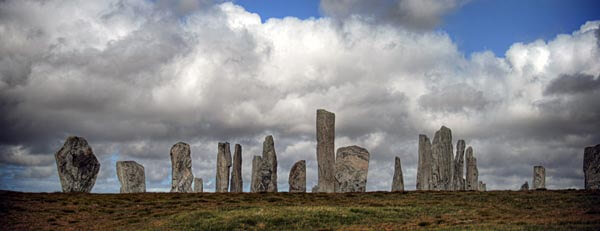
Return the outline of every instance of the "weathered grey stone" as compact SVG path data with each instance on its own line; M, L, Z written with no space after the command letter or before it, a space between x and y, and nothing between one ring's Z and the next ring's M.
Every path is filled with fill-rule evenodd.
M586 147L584 150L584 161L583 165L584 177L584 181L585 189L600 189L600 144L592 147Z
M292 167L289 174L289 192L306 192L306 161L304 160L300 160L295 163Z
M404 191L404 185L402 169L401 165L401 161L399 157L395 157L395 165L391 191L393 192L396 191Z
M311 190L312 193L318 193L319 192L318 187L318 185L314 185Z
M482 192L486 191L486 184L481 181L479 181L478 190L478 191L482 191Z
M464 161L465 141L463 140L458 140L456 148L456 155L454 159L454 163L453 184L453 190L465 190L464 165Z
M336 183L335 192L365 192L366 188L368 169L370 154L366 149L358 146L350 146L337 149L335 164L335 175ZM319 188L321 192L323 191Z
M533 177L533 189L545 189L545 168L542 166L534 166Z
M335 114L322 109L317 110L316 126L317 148L318 174L318 189L322 192L335 192L335 151L334 147L335 133Z
M473 154L473 150L471 146L466 149L466 182L465 189L468 190L478 190L478 174L477 161Z
M432 169L432 184L430 187L431 190L452 190L453 157L452 135L450 129L444 126L442 126L435 134L432 144L432 157L433 157L431 169Z
M120 182L120 193L141 193L146 192L145 176L145 172L144 167L140 164L134 161L116 161L116 170L119 182Z
M521 186L520 190L523 191L527 191L529 190L529 186L527 181L525 181L525 183Z
M172 183L171 192L192 192L192 181L193 183L192 164L191 153L189 144L181 142L177 142L171 149L170 154L172 166Z
M55 157L57 166L58 174L63 192L90 192L94 186L96 178L100 168L100 164L93 152L92 149L84 138L75 136L69 136L66 140L62 147L55 153Z
M230 170L232 163L231 155L230 150L230 146L228 142L223 143L218 143L217 167L216 176L215 192L228 192L229 182Z
M426 135L419 135L418 158L417 180L416 187L417 190L430 190L431 174L431 166L432 156L431 143L429 139Z
M201 178L194 178L194 192L198 193L202 193L203 191L203 179Z
M253 192L266 192L266 188L263 184L262 186L261 175L262 157L260 156L254 156L253 159L252 163L251 184L250 191Z
M275 150L273 137L270 135L266 137L263 143L263 147L261 173L261 179L262 183L266 188L266 192L278 192L277 183L277 158Z
M236 144L235 147L234 155L233 160L233 167L231 173L230 192L243 192L242 167L242 148L240 144Z

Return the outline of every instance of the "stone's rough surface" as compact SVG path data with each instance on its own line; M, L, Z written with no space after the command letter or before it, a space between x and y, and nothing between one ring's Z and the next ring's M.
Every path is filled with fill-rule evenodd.
M600 144L592 147L586 147L584 150L584 156L583 169L584 173L585 189L600 189Z
M143 166L134 161L117 161L116 166L116 170L119 182L121 186L120 189L120 193L141 193L146 192L145 175L145 171Z
M463 140L458 140L456 148L456 155L454 159L454 163L453 184L453 190L465 190L464 165L464 161L465 141Z
M58 174L61 184L63 192L90 192L94 186L96 178L100 168L100 164L86 140L82 137L70 136L66 140L62 147L55 153L55 157L57 165Z
M314 185L311 190L312 193L318 193L319 192L318 187L318 185Z
M335 134L335 114L322 109L318 109L316 119L317 154L318 168L318 189L322 192L335 192L335 150L334 146Z
M228 192L230 170L232 163L231 155L230 150L230 146L228 142L223 143L218 143L217 167L216 176L215 192Z
M194 178L194 192L199 193L203 192L203 179L201 178Z
M478 191L486 191L486 184L481 181L479 181Z
M335 192L366 192L366 187L370 153L365 149L358 146L349 146L340 148L337 151L335 165L335 175L336 183ZM321 192L324 191L319 188Z
M545 187L545 168L542 166L534 166L533 177L533 189L544 189Z
M192 192L192 181L193 183L192 164L191 153L189 144L181 142L177 142L171 149L170 154L172 166L172 183L171 192Z
M404 185L402 169L401 165L401 161L399 157L395 157L395 165L391 191L404 191Z
M478 190L478 174L477 161L473 154L473 149L469 146L466 150L466 182L465 189L468 190Z
M529 190L529 186L527 181L525 181L525 182L521 187L520 189L521 191L525 191Z
M253 192L264 192L266 191L266 187L262 185L261 177L261 173L262 157L260 156L254 156L253 159L252 163L251 184L250 191Z
M233 160L233 167L231 172L230 191L231 192L243 192L242 167L242 148L240 144L236 144L235 147L234 155Z
M431 143L429 139L426 135L419 135L418 158L417 181L416 186L417 190L430 190L429 186L431 181L431 166L432 156Z
M304 160L300 160L293 165L290 171L289 176L288 183L289 181L289 192L306 192L306 161Z
M442 126L435 134L432 144L432 155L433 159L431 162L432 175L432 179L430 187L431 190L452 190L453 157L452 135L450 129L444 126Z

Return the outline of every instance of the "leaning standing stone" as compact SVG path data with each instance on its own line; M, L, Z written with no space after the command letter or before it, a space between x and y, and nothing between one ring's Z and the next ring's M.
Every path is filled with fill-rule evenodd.
M201 178L194 178L194 192L199 193L203 192L203 179Z
M335 151L334 147L335 133L335 114L322 109L317 110L316 126L317 148L318 176L318 188L320 192L335 192Z
M63 192L90 192L94 186L96 178L100 168L100 164L86 140L82 137L70 136L66 140L62 147L55 154L56 163L57 163L58 174L61 184Z
M192 164L191 153L189 144L181 142L177 142L171 149L170 154L172 166L172 183L171 192L192 192L192 181L193 183Z
M534 166L533 179L533 189L545 189L545 168L542 166Z
M289 192L306 192L306 162L305 160L301 160L297 162L292 166L292 167L289 174Z
M585 189L600 189L600 144L593 147L586 147L584 150L584 161L583 165Z
M368 169L370 154L366 149L358 146L350 146L339 148L336 155L335 174L336 183L335 192L365 192L366 188Z
M236 144L235 147L234 155L233 160L233 166L231 175L230 188L230 192L243 192L242 170L241 168L242 166L242 148L240 144Z
M143 166L134 161L117 161L116 166L117 175L121 186L120 189L120 193L141 193L146 192L145 177L145 171Z
M226 143L218 143L217 169L216 176L216 187L215 192L228 192L230 169L232 162L229 143L225 142Z
M520 190L523 191L527 191L529 190L529 186L527 181L525 181L525 183L521 186Z
M401 165L401 161L399 157L395 157L395 165L391 191L393 192L398 191L404 191L404 185L402 169Z
M466 190L478 190L478 174L477 161L473 154L473 150L471 146L466 149L466 162L467 166L466 171Z

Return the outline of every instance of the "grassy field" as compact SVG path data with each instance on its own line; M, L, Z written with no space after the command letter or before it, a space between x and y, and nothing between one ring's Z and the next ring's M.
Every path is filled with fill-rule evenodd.
M561 191L541 191L519 192L504 191L482 192L416 192L398 193L380 192L336 194L252 193L187 193L101 194L81 194L0 192L0 226L2 230L82 230L239 230L397 230L408 229L443 230L600 230L600 192L565 190Z

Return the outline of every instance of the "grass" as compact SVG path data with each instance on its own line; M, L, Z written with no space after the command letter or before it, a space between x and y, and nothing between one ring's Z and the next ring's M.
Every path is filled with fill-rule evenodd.
M415 192L399 193L379 192L338 194L260 193L188 193L97 194L27 193L0 191L0 228L7 230L82 230L274 230L392 230L407 229L442 230L600 230L600 192L575 190L518 192L506 191L480 192Z

